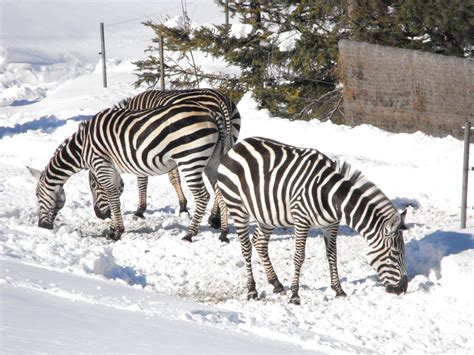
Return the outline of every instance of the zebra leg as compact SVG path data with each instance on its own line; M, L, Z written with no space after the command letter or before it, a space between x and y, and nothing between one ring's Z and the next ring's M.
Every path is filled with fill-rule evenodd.
M120 197L120 186L118 186L121 177L113 167L101 165L96 175L98 181L106 193L111 211L111 216L112 222L109 230L104 230L103 235L107 238L116 241L120 239L122 234L124 231L124 226L121 214Z
M231 212L234 218L234 222L236 229L237 234L240 241L242 254L244 258L246 267L247 277L247 290L248 288L247 298L248 300L253 299L258 299L258 294L256 288L256 284L254 279L252 267L252 245L250 241L249 234L249 217L245 213L239 212L236 214Z
M299 289L299 281L301 268L305 258L305 247L309 228L307 225L300 222L295 222L295 241L296 245L294 259L295 271L294 276L291 287L292 295L289 302L298 305L301 303L300 298L298 293Z
M167 173L170 181L176 192L178 199L180 208L179 213L189 213L187 209L187 200L182 190L180 177L179 170L176 168Z
M185 179L192 194L195 200L196 208L187 233L182 239L187 241L192 242L192 238L197 234L199 227L201 221L203 216L210 197L209 193L206 188L203 180L202 171L197 171L195 170L193 171L186 172Z
M219 239L222 243L223 242L229 243L230 242L227 236L228 232L228 210L220 190L217 186L217 184L215 184L215 204L217 201L218 207L218 212L220 216L219 219L219 225L221 229L221 233Z
M209 225L213 228L217 229L221 228L221 220L220 205L217 194L217 190L216 189L216 194L211 210L211 214L208 220Z
M336 293L336 297L345 297L346 294L342 288L340 282L337 266L337 245L336 245L339 222L323 229L324 238L326 249L326 254L329 265L331 282L331 287Z
M274 228L265 227L259 223L254 235L252 238L252 242L257 252L264 267L268 282L274 287L273 292L276 293L282 293L284 290L284 288L277 276L271 263L268 252L268 245L271 233Z
M137 181L139 195L138 202L138 207L135 213L134 212L135 217L141 218L143 219L145 218L143 214L145 212L147 203L147 193L148 177L137 176Z

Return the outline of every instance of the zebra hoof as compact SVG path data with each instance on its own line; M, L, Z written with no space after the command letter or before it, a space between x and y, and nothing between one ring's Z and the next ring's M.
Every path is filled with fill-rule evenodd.
M278 279L275 280L271 282L270 283L274 286L273 293L279 294L284 293L284 288L283 286Z
M180 214L185 213L189 215L189 213L186 205L180 205L179 214L182 215Z
M247 300L256 300L258 299L258 295L256 290L251 290L253 291L249 291L247 295Z
M221 242L230 243L230 241L227 236L227 233L222 232L219 238L219 239Z
M299 305L301 304L301 302L300 298L298 294L293 294L289 301L290 304Z
M192 242L192 235L188 234L186 234L182 239L183 241Z
M134 214L134 218L146 219L145 218L145 216L144 216L142 211L136 211Z
M107 239L114 241L117 241L121 239L122 231L112 229L108 229L103 232L103 236Z
M211 214L208 220L209 225L213 228L216 229L220 229L221 225L220 215L213 215Z
M340 286L339 284L339 287L335 287L331 286L331 287L336 293L336 297L346 297L347 295Z

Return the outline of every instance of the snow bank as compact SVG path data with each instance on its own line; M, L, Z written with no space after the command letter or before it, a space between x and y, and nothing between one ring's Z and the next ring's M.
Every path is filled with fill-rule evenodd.
M241 137L264 136L291 144L319 149L334 159L346 160L380 187L400 210L407 208L406 263L410 281L406 295L388 295L366 260L366 244L362 238L346 226L341 226L338 241L338 265L342 286L349 297L337 300L332 292L321 229L310 230L301 278L301 307L288 304L288 289L292 279L294 243L291 229L275 229L269 247L270 256L287 294L274 295L256 254L253 258L259 301L246 300L246 271L235 231L231 229L229 245L218 242L218 233L203 224L194 244L181 242L190 220L176 215L177 199L166 175L150 179L146 220L133 219L137 196L136 178L124 174L125 189L121 200L126 232L115 244L100 237L109 222L95 219L85 171L75 175L65 185L67 200L52 231L37 228L35 184L24 165L43 168L59 144L76 130L80 121L140 90L133 87L135 78L130 58L137 59L149 42L132 30L121 32L111 25L148 13L165 11L162 3L119 4L106 0L99 3L75 4L74 11L41 2L9 2L5 8L9 38L0 52L0 263L0 286L2 350L13 352L171 352L194 351L287 352L366 353L473 353L474 309L472 294L474 211L468 210L468 230L459 230L459 213L462 143L451 137L435 138L422 133L393 134L365 124L354 128L321 121L297 122L271 116L267 110L261 110L248 92L238 105L242 118ZM109 88L103 89L96 30L92 30L94 43L83 48L83 42L56 37L45 45L40 39L25 40L24 34L35 33L30 25L56 17L58 23L38 28L38 35L54 32L57 24L68 33L98 28L98 15L106 15L109 26ZM227 65L196 53L195 59L218 72ZM280 35L282 50L292 50L298 34L285 33ZM210 4L197 1L191 5L202 16L211 16ZM248 26L232 25L234 36L244 38L250 33ZM14 63L11 58L20 58L14 47L21 48L29 63ZM183 186L192 212L195 205L187 188ZM61 44L73 45L78 52L74 55ZM474 190L470 188L468 200L474 203ZM30 22L24 18L36 11ZM171 17L181 13L179 5ZM13 38L14 29L21 38Z
M199 307L169 309L169 303L157 303L151 308L136 300L112 301L113 305L132 311L144 309L190 324L282 341L313 351L337 352L451 352L472 349L473 313L470 281L473 268L473 229L458 230L458 158L462 152L462 143L452 138L435 138L422 134L392 134L370 126L348 127L320 121L296 122L273 117L265 110L260 110L250 94L246 94L238 105L242 118L241 137L264 136L296 145L316 148L336 159L346 160L380 186L399 209L408 208L406 240L406 262L410 280L407 294L400 297L386 294L375 273L366 262L366 243L354 232L343 225L338 236L338 263L342 286L348 295L347 299L336 299L329 285L329 272L320 229L310 231L301 281L302 306L288 305L288 295L274 295L255 254L254 269L260 301L246 301L245 269L238 241L232 229L229 244L218 243L218 234L204 225L193 244L184 244L181 240L190 220L176 215L177 200L166 176L150 178L148 212L145 220L133 220L137 194L136 181L132 176L124 175L125 189L122 202L126 232L120 242L112 243L99 237L108 224L95 218L85 171L74 176L65 185L67 200L53 231L38 229L34 194L35 182L27 174L25 164L39 168L46 164L59 143L76 130L81 113L88 113L114 103L132 92L125 82L113 81L108 89L100 88L100 71L64 81L39 102L28 105L28 114L10 106L0 109L0 118L14 124L0 144L2 167L0 174L0 256L83 277L121 285L154 299L164 296L180 302L187 300L199 303ZM290 229L278 229L273 233L269 251L275 268L284 286L289 287L292 277L294 244ZM120 78L129 78L130 62L112 60L109 67ZM81 304L91 299L92 290L73 296ZM46 109L56 113L58 121L40 118ZM55 297L68 293L50 290ZM30 349L19 343L15 350ZM62 126L58 123L61 117L68 118ZM4 283L19 284L4 277ZM192 211L194 203L190 197L189 205ZM469 222L474 216L469 210Z

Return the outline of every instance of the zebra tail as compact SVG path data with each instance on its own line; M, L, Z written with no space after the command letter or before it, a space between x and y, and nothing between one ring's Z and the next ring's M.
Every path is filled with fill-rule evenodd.
M223 149L223 155L225 154L232 148L233 144L233 139L232 135L230 122L226 117L222 117L221 114L214 112L211 113L214 115L214 119L218 128L220 141L221 141Z

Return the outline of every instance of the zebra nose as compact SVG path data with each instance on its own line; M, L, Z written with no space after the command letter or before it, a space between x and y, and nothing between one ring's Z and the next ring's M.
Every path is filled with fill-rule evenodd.
M51 230L53 229L53 225L54 224L43 221L39 221L38 224L39 227L42 228L43 228Z
M403 294L401 293L406 293L408 285L408 280L406 275L403 275L397 285L388 285L386 288L386 292L390 293L394 293L398 295Z

